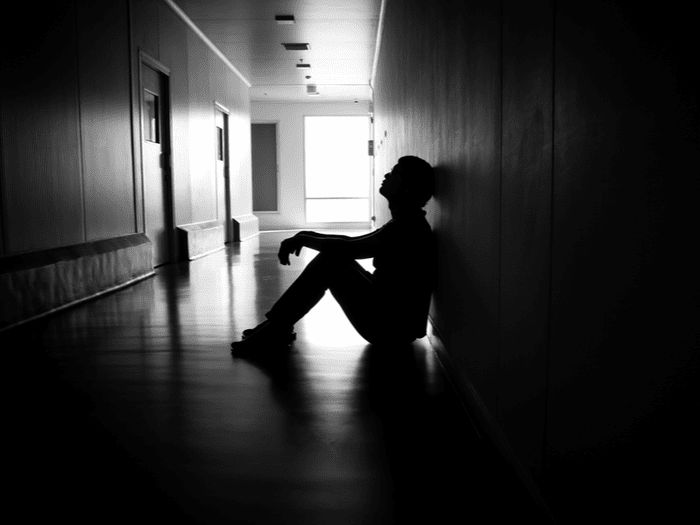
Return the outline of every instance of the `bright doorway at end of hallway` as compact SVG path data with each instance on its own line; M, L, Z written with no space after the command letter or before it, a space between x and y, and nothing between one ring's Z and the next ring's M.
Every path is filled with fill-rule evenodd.
M369 116L305 116L305 210L307 223L355 223L370 222L370 157L368 153L368 143L370 131Z

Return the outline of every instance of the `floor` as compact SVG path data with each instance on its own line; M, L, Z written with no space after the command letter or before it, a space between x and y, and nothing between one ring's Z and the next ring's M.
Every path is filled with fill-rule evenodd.
M280 266L276 259L277 244L288 234L268 233L195 261L160 267L155 278L0 334L4 364L2 369L4 437L3 477L6 481L4 514L21 516L22 521L68 519L74 523L158 522L292 524L495 523L546 523L509 471L475 433L464 410L445 381L442 370L426 339L402 348L374 348L357 335L329 295L296 326L298 338L290 352L273 358L239 359L230 356L229 343L263 318L265 311L314 254L308 249L289 266Z

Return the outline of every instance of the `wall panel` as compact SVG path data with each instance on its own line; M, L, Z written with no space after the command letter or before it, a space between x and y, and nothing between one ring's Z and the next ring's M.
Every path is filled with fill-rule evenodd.
M693 347L692 292L697 256L691 254L686 240L697 236L697 205L687 203L693 184L687 174L698 171L697 142L684 135L683 125L694 105L697 116L697 81L693 106L683 99L690 50L689 35L682 13L638 5L633 8L614 2L589 2L586 7L565 1L557 5L555 81L556 89L553 224L553 288L549 414L547 437L550 488L563 514L581 504L583 493L575 488L595 483L600 505L614 505L621 520L629 506L647 519L663 517L666 522L683 506L685 486L677 468L687 468L697 454L686 415L697 411L697 382L688 381L699 360Z
M214 133L215 129L214 112L214 99L212 95L210 86L208 49L194 33L188 32L189 109L189 126L190 130L189 143L189 171L192 190L191 194L192 222L198 222L216 219L216 201L215 152Z
M29 20L32 26L25 31L34 38L17 39L16 32L5 32L3 37L2 92L2 135L3 159L2 203L7 254L23 252L77 243L84 241L82 189L78 121L78 97L74 6L70 4L29 10L17 7L6 13L20 29Z
M84 186L86 233L88 241L128 234L135 231L133 163L131 138L128 21L127 1L97 3L86 0L81 0L77 2L78 12L77 25L78 29L80 113Z
M231 207L233 216L239 216L252 214L252 173L251 150L251 112L250 103L247 93L248 89L243 83L238 83L238 88L235 93L235 105L227 106L232 112L229 121L231 177Z
M512 442L520 458L534 472L541 473L546 407L546 373L549 311L552 166L552 112L553 94L552 71L552 42L553 32L552 1L525 2L503 1L502 98L502 160L500 300L499 404L500 416L507 435L519 437Z

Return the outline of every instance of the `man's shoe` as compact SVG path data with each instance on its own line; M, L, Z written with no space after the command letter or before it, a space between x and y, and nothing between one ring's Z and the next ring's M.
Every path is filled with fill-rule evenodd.
M259 331L265 329L269 325L270 321L264 321L264 322L253 328L243 330L242 335L242 340L244 340L255 334ZM292 326L287 333L287 342L291 344L296 338L296 334L293 330Z
M249 355L263 351L288 347L296 337L291 327L281 327L268 321L265 321L253 329L245 330L241 341L231 343L231 351L234 355L241 356Z

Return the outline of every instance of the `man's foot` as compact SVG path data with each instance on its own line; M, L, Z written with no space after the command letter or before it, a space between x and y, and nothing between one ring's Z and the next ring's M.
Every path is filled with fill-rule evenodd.
M251 336L255 334L259 331L267 328L270 322L267 320L253 328L243 330L242 335L242 339L244 340ZM293 330L293 326L288 329L287 335L288 343L290 343L296 340L296 334Z
M243 356L248 355L269 349L285 347L290 345L296 337L292 327L278 325L269 321L265 321L253 329L244 330L242 340L231 344L231 353L238 356Z

